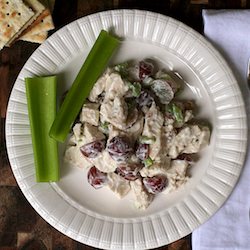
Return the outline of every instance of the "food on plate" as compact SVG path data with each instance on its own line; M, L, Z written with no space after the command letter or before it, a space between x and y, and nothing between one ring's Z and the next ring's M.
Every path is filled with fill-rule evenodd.
M20 0L16 0L10 1L0 0L1 9L0 10L0 48L1 49L9 43L19 35L22 31L23 27L29 25L30 21L35 14L33 10L28 7L24 2Z
M1 16L0 25L0 50L5 46L11 46L14 42L18 40L22 40L32 42L42 43L46 39L48 35L48 31L54 28L54 26L51 14L47 7L47 3L42 4L39 0L12 0L10 1L0 0L0 18Z
M34 24L40 16L45 10L45 6L38 0L23 0L23 1L29 8L33 10L34 14L34 15L30 21L28 26L22 28L21 32L20 33L16 38L8 42L8 44L9 46L13 44L16 40L22 40L22 36L24 33L28 33L29 30ZM28 36L29 38L29 35Z
M52 16L49 10L46 8L28 28L24 30L18 39L19 40L21 40L36 43L41 43L45 41L48 36L48 31L54 29L54 25L53 21Z
M188 171L200 151L209 144L210 134L209 128L193 120L195 113L195 105L194 101L178 99L176 95L180 90L181 86L165 71L157 68L152 60L144 60L137 62L126 62L107 69L94 85L82 107L79 121L75 123L64 156L65 160L81 168L88 169L88 182L96 189L107 187L120 198L125 197L128 193L132 192L134 196L134 204L139 209L146 209L153 201L157 195L169 193L184 185L190 177Z
M99 35L96 41L88 55L75 80L73 84L67 94L59 110L51 128L49 133L51 137L58 141L63 142L66 138L70 130L72 125L78 114L82 106L85 101L98 78L102 73L106 67L109 60L115 50L119 44L119 40L107 33L106 31L102 30ZM94 109L91 106L90 109Z
M48 136L49 130L55 118L56 114L56 86L57 80L55 76L51 76L49 77L40 77L26 78L25 81L27 100L29 118L30 122L32 142L33 148L37 182L59 181L59 164L57 146L57 142Z

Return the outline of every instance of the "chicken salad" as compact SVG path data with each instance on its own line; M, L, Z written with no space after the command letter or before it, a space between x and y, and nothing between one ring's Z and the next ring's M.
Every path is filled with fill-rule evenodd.
M126 62L107 69L95 84L89 95L88 100L83 106L78 119L74 126L65 152L64 159L72 164L88 171L87 178L90 185L97 189L106 186L120 198L124 197L131 191L134 196L134 205L139 209L146 209L153 201L155 196L161 193L166 194L175 190L184 185L190 177L188 171L194 160L193 155L198 153L209 144L210 130L207 126L201 125L197 121L193 122L195 115L195 102L188 100L179 100L176 96L182 87L163 69L158 69L152 60L144 60L137 62Z

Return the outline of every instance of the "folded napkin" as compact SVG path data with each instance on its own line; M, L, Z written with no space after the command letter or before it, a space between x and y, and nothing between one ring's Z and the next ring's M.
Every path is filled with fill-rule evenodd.
M193 232L192 237L192 246L193 250L250 250L250 148L249 146L246 162L239 180L232 194L219 211L210 219ZM250 125L250 115L249 102L250 98L249 91L247 87L247 66L250 55L250 10L203 10L204 30L204 34L221 53L225 58L232 69L239 84L243 94L247 108L248 122Z

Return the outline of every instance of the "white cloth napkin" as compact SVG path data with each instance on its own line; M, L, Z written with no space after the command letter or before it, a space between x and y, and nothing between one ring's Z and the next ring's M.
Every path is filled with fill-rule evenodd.
M247 157L244 168L238 183L232 194L219 211L210 219L193 232L192 237L192 250L250 250L250 149L249 147ZM232 69L238 81L244 97L247 106L248 122L250 125L250 119L249 104L250 98L249 91L247 87L247 66L250 55L250 10L203 10L204 30L204 34L221 53L225 58Z

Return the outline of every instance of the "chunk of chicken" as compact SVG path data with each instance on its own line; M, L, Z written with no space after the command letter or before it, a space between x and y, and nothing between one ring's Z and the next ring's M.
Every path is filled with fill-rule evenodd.
M181 186L185 184L189 178L187 175L187 170L189 166L189 164L187 161L183 160L174 160L171 162L171 166L170 169L168 169L166 173L168 178L168 185L166 189L162 192L165 194L169 193L177 189Z
M122 80L121 76L117 73L111 73L107 79L106 80L105 95L104 102L106 102L108 100L113 100L118 96L124 96L129 89L128 85Z
M95 103L87 103L83 105L82 110L80 116L80 120L82 123L87 122L92 125L97 126L98 126L99 122L99 115L100 117L99 110L99 104Z
M75 146L69 146L66 150L64 155L64 159L67 163L68 162L74 166L76 166L80 168L84 168L85 169L93 166L93 164L81 153L80 149L81 145L77 145Z
M155 103L153 103L148 111L145 116L145 122L143 130L142 135L153 139L154 141L153 143L149 145L149 157L153 160L160 162L163 155L162 156L163 150L162 152L163 147L162 132L162 128L164 120L163 114L160 112Z
M149 167L143 167L140 171L141 176L144 177L152 177L156 175L166 175L168 174L168 170L170 167L170 158L166 158L169 159L165 161L165 164L157 163L155 163Z
M179 133L175 136L174 142L169 149L169 154L172 158L176 158L179 154L184 153L190 154L192 153L196 153L203 149L204 147L208 145L210 136L210 132L209 128L205 127L200 127L197 125L190 125L181 129Z
M144 119L143 116L139 116L136 122L129 128L122 130L121 130L110 124L109 127L109 140L116 136L125 136L129 139L129 143L130 141L131 145L133 145L142 132L144 123Z
M89 142L87 141L86 141L83 131L82 125L81 123L77 123L73 128L73 134L70 138L68 142L68 146L66 149L64 156L64 160L67 162L80 168L88 168L92 166L94 165L90 162L89 162L87 158L83 155L82 154L80 150L80 147L85 144Z
M98 169L102 172L107 173L114 172L117 167L117 165L116 161L111 158L109 154L106 150L105 150L100 153L99 153L97 157L93 158L89 158L88 160Z
M104 120L110 123L118 128L122 130L126 128L126 122L128 114L128 108L126 103L123 97L119 96L117 96L113 99L115 100L110 100L104 101L102 105L101 106L100 111L102 118L102 120Z
M141 180L140 179L136 179L138 180L133 181L130 183L132 191L133 191L135 199L135 207L139 209L145 210L151 203L153 201L154 195L149 193L146 191L144 186Z
M92 102L98 102L99 100L99 96L104 92L106 88L106 84L107 80L110 76L111 69L110 71L109 67L104 74L100 77L94 85L89 95L88 99Z
M120 198L122 198L127 195L130 190L130 185L129 181L120 176L115 173L108 173L108 187Z
M105 139L105 135L97 128L99 127L96 127L88 123L84 123L83 135L85 144L98 140L101 140Z

